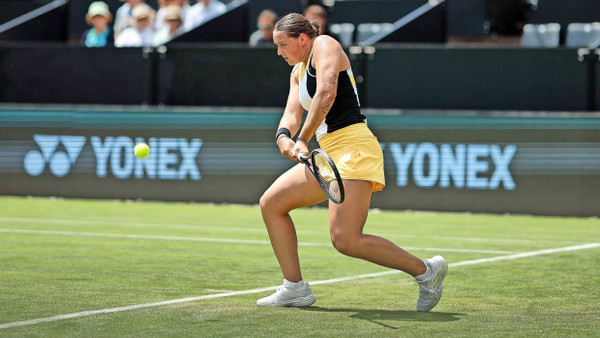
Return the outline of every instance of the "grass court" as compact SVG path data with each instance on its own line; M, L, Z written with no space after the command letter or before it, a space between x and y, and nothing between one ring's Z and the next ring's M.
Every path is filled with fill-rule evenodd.
M322 208L305 208L294 212L303 274L317 296L315 305L308 308L258 308L255 300L269 294L283 281L257 206L11 197L0 197L0 336L131 336L262 337L267 336L404 337L471 337L598 336L600 328L600 221L594 218L539 217L535 216L383 211L373 210L364 232L384 236L421 258L442 254L450 265L441 302L431 313L419 313L414 309L419 287L410 276L341 255L331 246L327 226L327 211Z

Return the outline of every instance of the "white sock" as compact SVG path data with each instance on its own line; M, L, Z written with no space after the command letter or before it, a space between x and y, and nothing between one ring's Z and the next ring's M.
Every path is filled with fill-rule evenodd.
M416 281L421 282L431 279L432 271L432 270L427 263L426 264L424 260L424 264L426 265L426 269L427 269L425 273L421 275L414 277Z
M304 284L303 280L296 283L291 282L286 279L284 279L284 286L289 288L297 290L303 288Z

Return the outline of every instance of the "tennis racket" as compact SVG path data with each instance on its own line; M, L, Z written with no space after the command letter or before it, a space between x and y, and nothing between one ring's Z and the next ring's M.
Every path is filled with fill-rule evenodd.
M298 159L302 161L309 169L329 199L334 203L339 204L343 202L345 197L343 183L337 167L331 158L324 150L318 148L313 150L309 156L302 153L298 153Z

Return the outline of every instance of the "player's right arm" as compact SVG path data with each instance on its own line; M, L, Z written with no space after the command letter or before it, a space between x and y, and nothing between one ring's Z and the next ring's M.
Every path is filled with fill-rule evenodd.
M287 128L292 136L296 135L301 125L304 110L299 101L299 75L302 64L300 63L294 66L290 76L290 88L285 109L279 124L278 128ZM292 155L291 151L295 143L291 138L282 137L277 143L278 146L282 155L291 159L296 160Z

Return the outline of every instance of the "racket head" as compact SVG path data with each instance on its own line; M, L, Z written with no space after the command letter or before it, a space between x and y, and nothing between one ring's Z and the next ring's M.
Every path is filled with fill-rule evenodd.
M334 162L328 154L323 149L316 149L312 151L310 156L312 164L312 171L323 190L331 201L337 204L343 203L345 197L345 193L342 179Z

